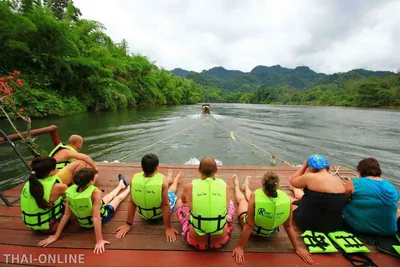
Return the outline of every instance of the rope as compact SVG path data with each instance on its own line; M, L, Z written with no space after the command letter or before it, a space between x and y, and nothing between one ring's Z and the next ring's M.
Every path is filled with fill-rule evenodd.
M24 143L30 148L32 152L38 156L40 156L40 153L32 146L30 141L25 139L13 123L8 114L3 108L0 104L0 108L4 114L11 125L13 129L14 129L21 139L23 143Z
M270 152L260 147L248 140L236 134L232 131L226 128L220 124L211 119L210 120L211 122L228 132L232 135L238 138L256 148L265 153L270 155L270 160L273 160L275 163L275 160L278 160L282 162L285 166L289 166L293 167L295 166L291 164L287 161L280 158L273 153ZM205 119L209 119L208 117Z
M160 140L157 142L143 148L137 150L119 159L118 161L121 161L137 153L152 147L169 139L190 129L203 122L207 119L207 117L202 120L186 128L182 129L182 130L175 133L165 138Z

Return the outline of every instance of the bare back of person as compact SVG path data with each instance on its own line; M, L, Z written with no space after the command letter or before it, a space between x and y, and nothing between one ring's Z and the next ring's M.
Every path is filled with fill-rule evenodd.
M307 188L310 190L323 193L330 193L335 194L342 193L346 192L342 182L341 181L338 177L336 177L325 170L322 170L317 173L309 173L305 174L307 177Z

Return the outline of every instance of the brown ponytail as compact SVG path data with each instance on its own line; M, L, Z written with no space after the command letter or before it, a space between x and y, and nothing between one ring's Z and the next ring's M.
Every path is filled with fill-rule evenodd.
M265 192L269 194L275 195L279 187L279 183L280 181L279 177L276 173L272 172L268 172L266 173L265 173L262 181L262 185Z
M51 157L39 157L34 159L31 163L31 167L33 171L31 173L29 177L29 190L39 208L44 209L48 209L48 202L44 198L44 189L42 184L37 180L47 178L52 171L56 168L57 163L55 159Z

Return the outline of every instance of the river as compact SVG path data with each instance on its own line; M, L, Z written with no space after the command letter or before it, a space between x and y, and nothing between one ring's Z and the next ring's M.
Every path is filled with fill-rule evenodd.
M400 166L400 129L399 110L364 109L359 108L283 106L240 104L212 104L209 119L200 114L201 105L148 107L106 112L86 113L64 117L51 117L40 119L33 119L33 129L54 124L58 126L58 132L62 140L66 140L70 134L81 134L84 139L82 152L88 154L96 161L104 161L139 162L143 155L150 152L158 155L162 163L173 163L178 164L193 163L205 156L212 156L224 165L271 165L267 151L293 164L300 165L309 154L318 153L328 158L331 164L345 166L354 170L359 160L365 157L375 157L379 160L383 173L382 177L389 180L399 188L400 183L397 177ZM2 144L0 158L0 191L13 186L27 179L23 166L7 146ZM53 147L48 135L38 137L37 142L42 150L50 151ZM257 149L236 136L232 136L229 130L251 142L264 150ZM10 132L10 128L6 121L0 121L0 127ZM18 145L25 156L29 154L22 145ZM161 139L167 139L157 144ZM169 138L180 131L184 131Z

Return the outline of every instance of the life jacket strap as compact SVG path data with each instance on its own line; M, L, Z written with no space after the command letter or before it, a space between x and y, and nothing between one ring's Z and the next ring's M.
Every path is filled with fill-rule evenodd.
M52 219L59 215L59 214L64 212L64 206L62 201L61 201L56 205L54 206L49 210L45 212L42 212L34 214L30 214L23 211L22 210L23 221L25 225L30 226L40 226L51 221L51 219ZM33 223L33 224L26 221L27 216L28 217L37 217L37 223ZM45 220L42 221L42 216L44 216L50 214L51 212L51 216L50 216ZM58 211L55 210L58 209Z
M62 162L57 162L57 166L56 164L58 170L59 170L67 166L70 162L68 161L60 161Z
M266 236L266 237L271 235L274 231L278 229L279 231L279 226L275 228L271 229L264 228L261 226L255 225L253 229L253 232L258 235L262 236ZM264 231L266 232L263 232Z
M198 222L197 225L193 224L192 220L189 220L189 223L196 229L204 233L208 234L212 234L219 231L224 229L225 225L227 224L226 217L228 213L226 212L224 216L220 215L217 216L219 217L203 217L200 215L196 216L191 212L190 211L190 215ZM201 227L201 222L204 221L217 221L217 229L214 231L210 233L208 233L202 230ZM224 220L224 223L221 225L222 220Z
M325 237L323 236L316 236L314 231L312 231L312 235L304 235L303 238L308 240L310 244L307 244L305 243L307 247L318 247L322 249L324 251L327 249L325 248L329 246L329 244L325 241Z
M362 253L347 253L343 251L343 256L355 267L378 267L378 265L370 258L364 254Z
M150 208L148 209L138 206L137 205L138 209L139 214L140 214L147 219L150 219L155 217L161 214L162 214L162 213L161 207L162 206ZM148 218L148 217L144 215L143 211L153 211L153 216L150 218ZM161 210L158 213L157 210L159 210Z
M343 245L346 247L353 248L359 248L365 246L353 235L349 236L337 235L339 236L334 236L335 239L342 239L347 243Z

